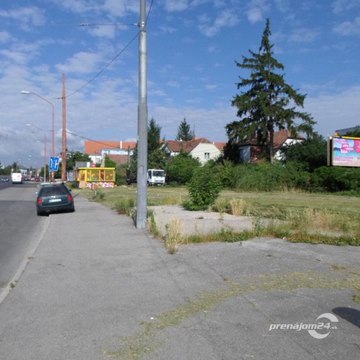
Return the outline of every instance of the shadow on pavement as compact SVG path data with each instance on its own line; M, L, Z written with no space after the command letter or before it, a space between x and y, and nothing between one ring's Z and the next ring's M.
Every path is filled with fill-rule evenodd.
M333 313L350 322L356 326L360 328L360 311L356 309L343 307L337 307L339 308L334 308L332 311Z

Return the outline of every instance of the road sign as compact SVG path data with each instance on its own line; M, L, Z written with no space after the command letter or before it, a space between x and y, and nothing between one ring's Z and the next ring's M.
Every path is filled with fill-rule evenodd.
M58 171L59 169L59 157L50 157L50 160L49 165L50 171Z

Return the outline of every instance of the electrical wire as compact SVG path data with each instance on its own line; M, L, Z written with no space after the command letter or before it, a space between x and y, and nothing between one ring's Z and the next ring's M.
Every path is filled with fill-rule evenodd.
M92 78L86 82L80 87L65 97L68 98L74 95L79 92L84 88L94 81L109 67L118 59L121 55L135 40L138 36L139 36L140 32L139 30L134 37L130 39L130 41L115 55L116 56L109 61L99 72L95 74L93 78ZM108 23L102 24L93 24L83 23L79 25L81 26L85 26L112 25L116 25L116 23L112 24ZM151 1L146 19L146 23L147 22L151 12L154 1L155 0L151 0ZM131 24L134 25L140 25L138 24Z
M117 149L121 147L119 146L115 146L108 143L91 139L82 135L80 135L74 132L67 129L66 128L66 132L72 135L86 140L89 141L102 145L104 145L108 148L112 148Z
M97 73L89 80L77 89L65 97L68 98L74 95L79 92L95 80L109 67L117 60L120 56L135 40L139 35L139 30L134 37L130 39L130 40L114 57Z

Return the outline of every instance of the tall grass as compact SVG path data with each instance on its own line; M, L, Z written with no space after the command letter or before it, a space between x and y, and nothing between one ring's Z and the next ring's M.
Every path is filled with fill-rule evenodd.
M256 219L251 236L268 236L285 237L292 241L311 242L315 243L320 242L326 243L360 245L360 202L358 197L328 194L308 193L300 191L254 192L239 192L224 190L220 194L211 210L241 216L251 216ZM118 211L128 213L131 208L136 206L136 187L128 186L123 186L113 189L103 189L94 196L94 192L90 190L78 190L81 195L102 203ZM186 187L155 187L148 189L148 205L180 205L188 196ZM234 235L234 239L242 237ZM226 233L227 238L232 236Z
M181 229L182 225L181 220L179 219L175 218L170 221L170 223L166 225L166 230L165 245L167 249L170 254L174 254L177 250L182 241Z

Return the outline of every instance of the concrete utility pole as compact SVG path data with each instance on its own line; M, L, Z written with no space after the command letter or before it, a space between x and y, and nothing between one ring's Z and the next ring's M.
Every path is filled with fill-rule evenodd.
M62 173L61 177L63 182L66 182L67 180L66 162L67 158L67 153L66 146L67 148L66 131L66 77L64 73L63 76L63 83L62 104L62 154Z
M138 148L137 171L137 205L136 226L138 229L142 229L146 227L147 215L147 144L148 140L147 127L148 126L147 121L148 114L147 105L147 50L146 27L146 0L140 0L140 21L139 25L140 29L139 44L139 93L138 116Z

